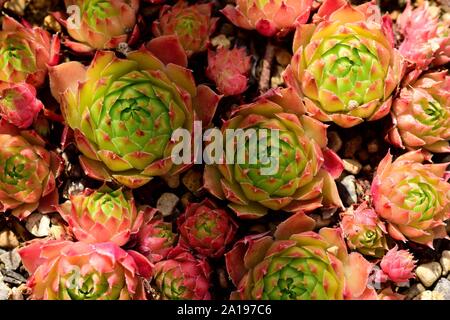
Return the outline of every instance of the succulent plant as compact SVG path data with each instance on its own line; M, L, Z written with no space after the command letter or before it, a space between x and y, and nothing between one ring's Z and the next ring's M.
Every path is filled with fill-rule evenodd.
M13 126L7 123L2 119L0 122L0 212L4 212L8 210L12 209L12 214L21 219L25 218L36 210L38 210L43 213L47 213L54 210L52 206L57 204L58 200L58 195L55 178L60 174L62 162L58 155L45 149L45 141L33 131L20 130Z
M99 51L87 69L78 62L67 62L51 69L50 84L54 96L60 101L62 112L68 126L73 129L76 143L81 152L80 161L87 175L97 180L108 181L114 180L130 188L136 188L145 184L155 176L174 174L186 168L187 164L175 165L172 160L171 152L176 143L172 138L172 133L177 129L182 128L192 132L195 117L203 118L202 110L206 112L214 112L219 98L212 90L204 86L196 87L191 72L183 67L170 63L166 65L143 46L140 50L128 53L127 59L118 59L113 52Z
M179 242L188 247L193 249L200 254L207 257L218 258L224 254L226 247L233 239L238 227L236 223L224 209L217 208L219 207L208 198L199 203L190 203L187 207L183 215L178 218L178 223L181 238Z
M308 217L303 213L297 213L280 224L275 232L274 237L265 235L249 236L238 242L232 250L225 255L227 270L237 290L232 293L231 299L254 300L332 300L373 298L377 295L373 289L368 288L368 280L372 265L359 254L355 252L348 254L340 229L323 228L317 233L311 231L314 227L314 220Z
M401 148L414 149L423 148L433 152L450 152L450 148L448 140L450 139L450 76L448 76L448 71L426 73L411 85L403 88L398 98L394 100L392 111L393 125L389 132L387 137L389 142L396 146Z
M156 287L161 299L166 300L210 300L211 296L209 291L210 285L210 278L211 268L205 260L193 256L192 254L180 247L175 247L169 254L166 260L161 261L155 264L154 275L154 279Z
M59 58L60 41L56 34L52 36L42 28L36 27L32 27L27 23L21 24L12 18L4 15L2 29L0 32L0 81L14 82L16 83L24 81L31 85L38 87L44 83L48 70L48 66L57 65Z
M172 231L172 222L166 222L160 217L155 215L155 210L144 220L147 220L141 227L137 235L136 246L138 251L148 257L149 260L155 263L164 259L165 259L175 244L177 239L177 234Z
M313 0L236 0L237 6L228 5L221 11L233 24L241 28L250 30L255 29L264 36L270 37L276 35L283 35L295 27L296 25L306 23L309 17L313 4Z
M225 136L228 129L241 130L243 133L262 137L267 133L266 146L270 146L266 156L273 159L268 163L260 150L264 144L260 140L258 149L254 150L249 138L239 143L239 138L232 141L227 137L234 145L237 152L233 155L234 159L231 164L228 160L217 164L206 165L204 175L205 187L214 197L231 202L229 206L241 217L251 219L258 218L267 214L268 209L290 211L310 211L322 206L329 207L342 207L334 179L340 176L343 168L341 159L332 151L327 148L326 125L306 115L303 103L291 88L271 91L256 102L239 107L232 113L231 119L223 123L222 130ZM235 156L242 152L247 156L243 163ZM253 164L249 158L252 153L258 153ZM278 130L272 139L272 130Z
M434 239L447 237L444 221L450 218L450 185L447 181L446 169L449 163L433 164L423 164L424 161L431 161L431 156L420 150L409 152L399 157L393 162L392 155L388 153L379 165L372 183L371 191L375 210L388 224L388 232L394 239L406 242L407 239L421 244L425 244L432 248Z
M86 53L96 50L118 48L121 43L127 43L130 39L132 33L134 34L138 32L136 24L137 20L136 16L139 6L139 0L114 0L110 1L98 0L64 0L67 11L72 15L67 16L59 12L53 14L56 19L66 28L68 33L75 41L65 39L64 44L75 52Z
M383 257L380 264L383 273L392 281L398 284L406 283L411 279L415 278L414 270L416 266L416 262L413 255L406 250L398 250L397 246L387 252Z
M399 47L399 51L409 62L412 66L413 71L409 73L405 81L410 82L418 77L422 71L426 70L431 66L439 66L445 64L450 61L450 25L448 21L440 20L441 7L430 5L429 1L424 1L419 7L414 9L410 0L408 0L406 8L398 18L397 21L398 30L404 38Z
M189 4L182 0L172 6L166 5L161 8L160 13L159 20L154 21L152 27L153 34L157 37L164 39L168 36L177 36L188 57L195 53L206 50L210 35L214 32L218 18L211 18L212 3L188 5Z
M12 83L0 81L0 115L10 123L20 128L26 128L32 125L33 121L37 118L38 113L43 109L43 104L36 96L36 89L31 85L24 82L18 83Z
M70 200L57 207L58 211L61 215L68 223L70 228L77 240L88 243L112 242L120 246L125 245L133 234L137 233L143 221L143 212L137 209L131 192L120 189L113 190L105 186L97 190L86 189L82 193L70 195Z
M342 217L340 225L343 231L344 236L350 249L359 251L360 253L377 257L382 256L387 248L385 234L387 232L384 223L379 218L377 214L373 208L369 208L366 202L364 202L355 209L350 208L342 214Z
M215 82L219 92L223 93L226 96L242 94L247 88L248 78L248 73L250 70L250 56L247 56L244 48L236 48L232 49L220 48L216 52L210 51L208 53L208 66L206 71L206 75Z
M152 266L148 260L137 252L123 250L114 243L89 244L80 242L48 240L46 241L35 241L19 250L22 261L26 269L31 275L27 283L31 291L31 298L37 300L147 300L143 284L143 278L149 278L152 274Z
M393 38L391 22L388 18L378 18L379 8L369 2L356 7L351 5L345 0L338 1L332 0L325 0L320 8L316 16L317 23L309 24L303 24L297 27L293 45L294 54L290 65L285 72L285 81L304 96L308 113L323 122L333 121L340 126L346 128L354 126L366 120L370 121L380 119L388 114L392 103L392 94L403 76L404 68L402 58L393 46Z

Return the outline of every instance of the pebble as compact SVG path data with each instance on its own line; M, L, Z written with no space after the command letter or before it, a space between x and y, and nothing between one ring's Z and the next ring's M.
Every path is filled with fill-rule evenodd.
M24 300L23 293L22 294L22 289L18 287L13 287L15 288L12 288L10 297L12 301L13 300Z
M341 183L345 188L348 194L348 196L343 199L346 205L349 206L353 204L357 203L356 183L356 179L353 175L349 175L347 176L341 180Z
M4 268L7 270L15 270L19 267L21 262L21 258L19 254L15 248L14 250L7 252L4 253L0 255L0 262L4 264Z
M444 300L444 298L442 294L428 290L426 290L414 298L413 300Z
M3 281L6 283L9 283L15 285L19 285L26 282L28 280L25 278L20 274L14 271L10 270L5 270L7 271L4 271Z
M183 208L186 208L189 204L190 203L194 201L194 196L189 192L185 192L187 193L183 194L180 200L181 204Z
M405 293L406 297L406 300L410 300L417 296L423 292L427 290L426 289L421 283L415 283L417 284L413 284Z
M353 138L350 140L345 144L344 157L347 158L352 158L357 150L359 150L362 144L362 137L360 136L356 136L358 137Z
M0 231L0 248L7 249L12 249L20 245L16 235L10 230L2 230L4 231Z
M65 186L63 192L63 197L66 199L70 199L70 195L72 195L80 193L84 191L85 187L82 181L69 181Z
M362 167L361 162L360 164L357 160L351 159L343 159L343 161L344 169L348 172L354 175L356 175L361 171Z
M374 154L372 153L377 153L379 149L378 141L376 140L371 141L367 146L367 149L369 153Z
M337 152L341 149L343 144L342 140L337 132L333 131L329 131L331 132L328 132L328 144L329 148L336 152Z
M8 300L10 293L11 289L4 283L0 279L0 300Z
M222 47L227 49L231 46L231 42L230 41L224 34L221 34L211 39L211 45L214 47Z
M441 275L442 273L442 269L441 265L437 262L431 262L429 263L423 264L417 267L415 272L417 276L425 287L429 287L432 286Z
M446 21L445 22L447 26L450 21L450 1L446 0L440 0L439 3L441 3L441 4L446 12L442 17L442 21Z
M51 30L55 32L61 32L61 26L58 22L55 17L51 15L47 15L44 19L44 27Z
M180 179L179 175L166 175L168 176L164 176L163 178L169 187L173 189L178 188L178 187L180 184Z
M49 232L49 236L50 236L54 239L58 239L56 240L62 239L66 233L66 231L64 227L60 225L53 225L52 223L52 225Z
M173 213L176 206L179 200L178 196L172 193L163 193L157 202L157 209L161 212L163 216L169 216Z
M271 86L272 88L276 88L282 86L284 83L283 73L285 69L281 66L277 65L273 76L271 78Z
M441 294L444 298L444 300L450 300L450 282L449 280L445 278L441 278L438 282L436 286L433 291L434 292Z
M37 237L45 237L49 235L50 233L50 227L51 221L49 217L49 216L38 213L34 213L28 217L26 223L26 229L32 234Z
M450 269L450 250L445 250L447 251L443 251L440 261L440 263L442 267L442 275L445 276L449 273Z
M25 12L25 10L28 4L28 0L9 0L11 1L7 1L4 5L5 8L10 10L16 14L20 16L23 16Z
M275 57L278 64L284 67L286 67L291 62L292 56L287 50L281 48L277 48L279 49L276 51Z
M203 185L203 176L201 172L200 172L192 170L189 171L183 175L182 180L183 185L190 191L194 193L200 189Z

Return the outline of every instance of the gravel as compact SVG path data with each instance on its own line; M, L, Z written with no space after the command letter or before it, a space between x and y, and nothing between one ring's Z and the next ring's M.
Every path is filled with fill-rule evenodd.
M26 229L32 234L37 237L45 237L49 235L50 231L50 227L51 221L49 217L49 216L38 213L34 213L28 217L26 221Z
M425 287L430 287L438 280L442 273L442 269L441 265L437 262L432 262L424 264L423 264L417 267L416 272L417 276Z
M17 249L14 249L14 250L0 254L0 262L3 263L5 270L15 270L20 267L21 262L21 258L17 251Z
M172 193L163 193L157 202L157 209L161 212L163 216L169 216L173 214L176 206L179 201L179 200L178 196Z
M447 251L443 251L440 261L440 263L442 267L442 275L445 276L449 273L450 269L450 250L445 250Z
M438 282L436 286L433 291L434 292L441 294L444 298L446 300L450 300L450 282L449 280L445 278L441 278Z

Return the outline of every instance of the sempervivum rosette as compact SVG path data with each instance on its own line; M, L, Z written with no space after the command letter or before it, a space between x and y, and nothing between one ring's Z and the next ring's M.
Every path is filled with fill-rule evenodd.
M410 86L403 88L398 98L394 100L392 111L393 127L390 129L387 137L390 143L401 148L414 149L423 148L433 152L450 152L449 140L450 138L450 78L447 71L428 73L424 74L420 79Z
M348 253L344 240L339 229L323 228L317 233L311 231L314 227L314 220L306 216L302 213L298 213L280 224L275 233L275 237L264 235L250 236L237 243L233 249L226 254L226 264L228 272L237 290L231 294L231 299L246 300L331 300L354 299L376 299L376 292L368 287L369 275L373 266L358 253Z
M137 209L131 192L120 189L112 190L106 187L96 190L87 189L80 194L70 195L70 200L59 206L58 211L68 223L71 230L78 240L88 243L113 242L120 246L125 245L132 235L137 233L143 221L143 212Z
M221 11L233 24L239 27L250 30L255 29L260 33L265 36L271 37L277 34L282 35L286 33L297 25L307 22L313 5L313 0L236 0L237 6L228 5Z
M18 83L12 83L0 81L0 113L1 117L19 128L26 128L30 126L37 117L38 113L43 109L43 104L36 96L36 89L31 85L24 82Z
M60 43L58 38L55 34L52 38L49 33L43 29L38 27L32 27L26 23L23 25L8 16L4 16L2 28L0 32L0 81L19 82L24 81L36 87L40 86L44 83L48 70L48 66L57 65L59 58Z
M415 278L414 270L416 266L416 262L413 255L406 250L398 250L397 246L392 249L388 251L381 261L380 266L383 273L386 277L396 283L400 284L408 282L409 279Z
M450 62L450 25L448 20L440 19L441 8L431 4L425 0L419 7L414 9L410 0L408 0L406 8L398 18L397 21L398 30L404 38L399 47L399 51L407 60L411 65L412 72L409 73L405 81L409 82L415 79L425 70L432 66L439 66Z
M379 13L379 8L369 3L356 7L351 6L346 0L325 0L316 16L318 23L300 25L297 29L293 46L294 55L292 61L285 74L286 82L304 95L308 112L321 121L333 121L343 127L352 127L366 120L377 120L388 114L392 103L392 94L403 76L403 60L393 46L393 36L390 22L387 18L381 19Z
M290 211L310 211L322 206L331 207L342 207L334 179L340 176L343 166L338 156L327 148L326 125L306 115L302 101L291 88L271 92L254 103L242 106L235 110L230 119L223 124L222 131L229 145L230 140L236 150L233 161L222 159L211 165L206 165L204 177L206 189L217 198L229 201L231 207L239 216L251 219L260 217L268 213L268 209ZM241 142L226 134L231 129L255 137L259 145L256 149L250 138ZM242 162L238 157L241 152L247 156ZM272 160L268 163L264 157L264 153ZM264 150L263 137L266 137L266 150ZM250 157L257 161L252 164Z
M193 249L200 254L207 257L217 258L223 255L228 244L232 241L237 230L237 225L227 212L223 209L218 208L212 201L206 199L199 203L190 203L187 207L183 215L178 219L178 223L181 237L181 241L184 245Z
M151 211L147 212L145 220L138 233L136 239L136 247L138 251L146 256L150 261L155 262L165 259L177 241L177 234L172 231L172 222L165 222L161 216L155 216L156 209Z
M21 131L2 120L0 122L0 212L4 212L11 209L13 214L21 219L25 218L37 209L44 214L55 210L52 206L57 204L58 200L58 194L55 179L61 171L62 162L56 153L49 151L45 149L45 141L33 131Z
M385 235L387 232L384 223L379 218L374 209L368 207L367 203L363 203L356 208L350 208L342 214L342 218L340 224L345 238L350 249L355 249L366 255L377 256L382 256L387 248Z
M217 52L208 51L208 66L206 72L207 77L214 81L218 90L226 96L233 95L237 95L242 93L247 89L248 75L251 66L250 61L250 55L248 57L244 48L233 48L235 49L218 48Z
M198 106L205 106L204 111L213 112L219 98L208 88L204 86L196 87L191 72L183 67L172 63L164 64L153 54L145 48L128 53L126 60L117 58L113 52L99 51L87 69L78 62L67 62L51 69L50 83L53 95L61 102L62 112L68 126L73 129L77 146L83 154L79 159L87 175L95 179L106 181L115 180L122 184L131 188L136 188L145 184L155 176L174 174L184 169L188 164L175 165L172 160L171 153L177 142L171 139L173 132L178 129L193 130L194 117L200 114L194 114L193 107L199 112Z
M52 240L48 241L36 241L19 250L25 269L31 274L27 284L31 291L31 298L35 300L147 300L142 279L151 277L152 271L152 266L145 257L136 252L123 250L114 243L89 244L81 242L59 241Z
M378 214L388 222L388 232L396 240L405 241L409 240L432 247L434 238L446 238L445 221L450 218L450 185L447 181L446 169L449 163L435 164L422 164L431 158L424 152L418 150L409 152L399 157L393 163L391 154L389 152L379 165L371 187L374 207Z
M192 254L180 247L175 247L169 254L166 260L161 261L155 264L154 275L154 279L156 287L161 299L166 300L210 300L211 296L209 291L210 285L210 279L211 269L209 265L204 259L195 257Z
M159 19L153 23L152 30L154 35L163 39L168 36L176 36L185 50L187 55L190 56L194 53L206 50L210 35L214 32L218 18L211 18L212 3L197 4L191 5L184 1L178 1L174 6L165 5L161 10Z
M117 48L120 43L127 43L131 32L137 32L136 21L136 17L139 6L139 0L64 0L67 11L72 14L66 18L59 12L54 14L60 23L66 27L69 34L75 41L65 40L64 44L76 52L89 52L98 49L104 49Z

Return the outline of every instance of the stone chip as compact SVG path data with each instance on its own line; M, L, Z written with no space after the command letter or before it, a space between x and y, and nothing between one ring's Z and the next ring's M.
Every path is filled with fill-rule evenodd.
M416 272L417 276L425 287L429 287L431 286L438 280L442 273L442 269L441 265L437 262L431 262L429 263L423 264L417 267Z

